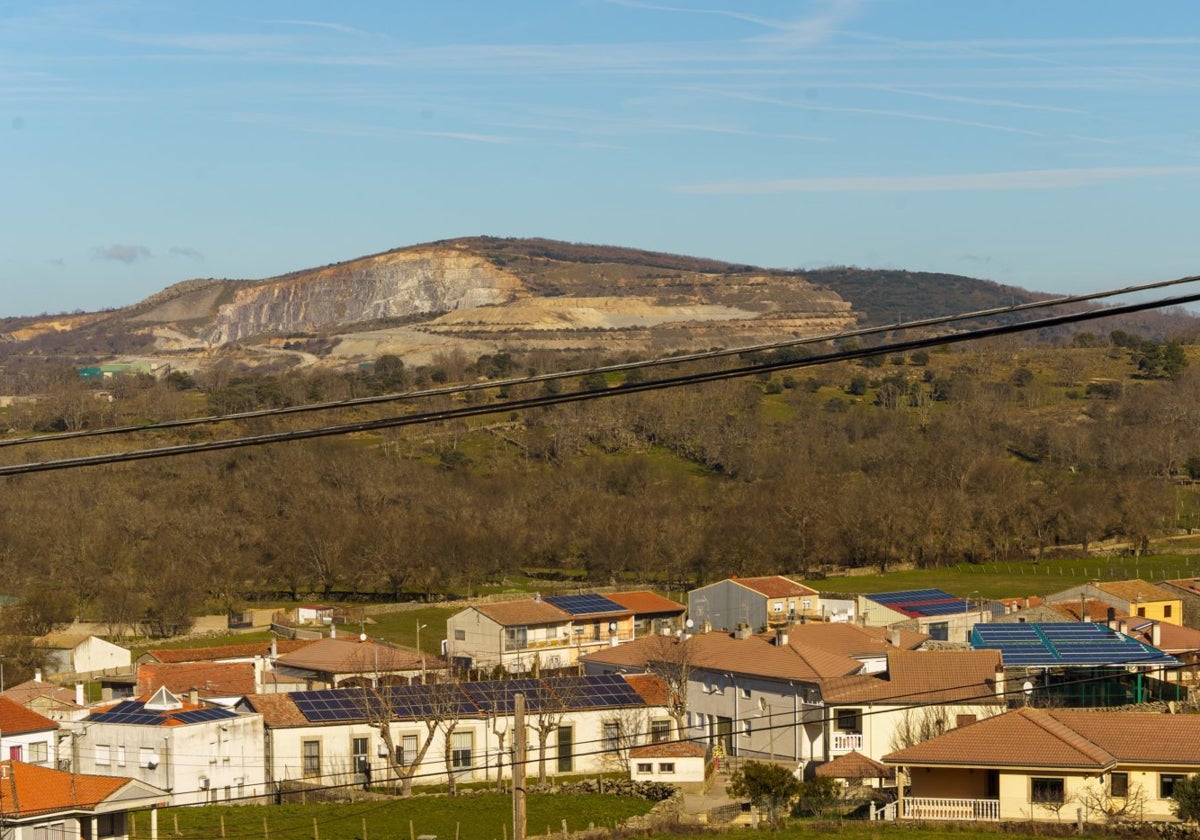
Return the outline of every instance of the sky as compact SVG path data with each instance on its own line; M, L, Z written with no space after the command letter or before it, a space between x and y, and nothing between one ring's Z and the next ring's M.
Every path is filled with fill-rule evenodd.
M530 236L649 249L779 268L849 265L965 274L1038 291L1087 292L1200 272L1200 4L1192 0L792 0L348 0L341 2L238 0L0 0L0 317L128 306L180 280L198 277L262 278L433 240L473 235Z

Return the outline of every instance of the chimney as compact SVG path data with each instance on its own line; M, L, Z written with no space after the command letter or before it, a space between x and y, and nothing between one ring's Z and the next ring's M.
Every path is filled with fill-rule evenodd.
M192 705L199 705L198 690L194 687L189 689L188 694L188 703Z
M1087 622L1086 595L1082 591L1080 594L1080 616L1079 618L1080 622Z
M41 670L37 669L34 673L34 680L40 683L43 679L43 675Z
M1128 623L1126 619L1123 618L1117 622L1117 631L1123 635L1128 635L1129 628Z
M79 706L85 706L86 704L83 682L77 682L75 685L75 703Z
M786 628L777 629L775 642L777 647L786 647L789 643L789 637Z
M273 663L277 659L278 655L277 642L277 637L272 636L270 646L270 659Z
M541 602L542 598L541 593L539 592L535 592L534 599L535 602Z
M1115 620L1116 610L1112 607L1108 607L1106 611L1106 621L1107 625L1111 628Z
M337 638L337 630L335 625L331 625L330 630L330 638L332 639Z
M899 628L892 628L890 635L890 642L893 647L899 648L901 645L901 636Z
M1022 599L1022 608L1026 609L1030 608L1030 600L1027 596Z
M1006 689L1006 681L1005 672L1002 663L997 663L994 674L994 683L996 696L1001 699L1005 699Z
M1151 628L1151 642L1152 646L1157 648L1161 647L1161 628L1160 623L1156 621Z

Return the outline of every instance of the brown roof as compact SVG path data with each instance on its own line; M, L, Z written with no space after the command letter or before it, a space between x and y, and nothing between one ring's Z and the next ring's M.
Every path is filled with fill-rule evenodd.
M878 762L856 751L851 751L819 766L814 771L816 776L845 779L864 779L873 778L892 779L895 774L894 769Z
M623 608L637 615L662 614L680 614L686 611L686 606L647 590L604 594L604 597L616 603Z
M0 697L0 733L7 736L26 733L59 729L59 723L33 711L7 697Z
M1177 596L1159 587L1139 579L1098 583L1098 588L1107 593L1131 603L1138 601L1151 601L1178 600Z
M855 673L863 664L855 659L814 647L778 646L764 635L738 639L732 634L721 632L694 635L684 641L660 636L647 637L613 648L605 648L581 658L585 662L593 662L618 667L646 668L647 661L665 656L663 645L687 645L687 657L692 668L726 671L742 675L791 680L815 681Z
M413 671L421 670L424 657L416 652L386 646L370 640L362 641L356 639L333 638L318 640L302 649L277 657L277 665L331 674ZM442 668L442 663L430 661L425 663L427 669Z
M173 663L215 661L227 659L242 659L269 655L272 646L269 641L251 643L195 648L165 649L150 649L144 655L162 663ZM304 648L317 640L304 640L276 639L276 649L278 654L289 653Z
M92 636L92 634L78 633L53 632L44 635L34 640L34 646L60 650L73 650Z
M1200 651L1200 631L1192 628L1163 622L1149 621L1130 628L1128 635L1167 653L1180 654ZM1160 639L1157 645L1153 645L1153 628L1156 624L1159 629ZM1130 620L1130 624L1146 621L1144 619L1137 618Z
M1200 580L1194 578L1189 579L1179 579L1163 581L1163 585L1179 589L1191 595L1200 596ZM1170 592L1171 590L1165 590Z
M783 576L769 576L742 578L731 578L732 581L759 593L769 598L779 598L792 596L813 595L819 595L817 591Z
M865 628L854 624L814 622L803 624L794 624L787 629L789 645L797 650L815 648L850 657L881 656L894 649L890 642L890 633L887 628ZM901 647L916 647L928 639L927 635L910 631L900 631Z
M670 758L693 757L705 757L708 752L707 747L691 742L663 742L655 744L650 744L634 747L629 750L629 758Z
M1118 763L1196 767L1200 762L1200 716L1153 713L1070 710L1041 710L1025 708L973 723L909 748L884 756L884 761L890 764L982 766L1013 766L1045 768L1107 769Z
M561 623L571 620L571 614L545 601L538 599L524 599L516 601L499 602L477 605L473 608L503 626L512 626Z
M623 677L642 698L647 706L666 706L670 701L670 690L667 684L658 676L651 674L630 674Z
M160 687L164 686L175 695L182 695L195 688L201 696L210 697L242 696L256 691L254 662L231 663L191 662L185 663L142 663L137 670L137 694L142 695L151 694Z
M1108 610L1112 608L1109 604L1098 599L1085 599L1084 604L1084 613L1086 620L1096 622L1106 622ZM1050 603L1047 607L1070 621L1081 621L1080 604L1079 600ZM1127 617L1120 610L1114 610L1114 617Z
M89 810L107 800L127 785L145 789L147 785L121 777L75 774L15 761L3 761L0 765L5 770L0 776L0 815L17 819L55 811ZM163 791L164 801L168 795Z
M995 672L1002 663L1000 651L994 650L956 651L909 651L893 649L887 653L887 672L873 674L848 676L841 679L827 681L822 688L823 699L828 703L892 702L899 705L954 702L978 704L1003 703L995 694Z
M308 726L313 724L301 713L289 694L253 694L245 697L246 704L254 711L262 714L265 726L278 728L283 727Z
M76 698L74 690L54 684L33 680L29 680L9 688L0 696L7 698L23 706L28 706L32 701L42 698L48 698L62 705L78 708L84 708L75 703ZM0 732L6 731L0 728Z

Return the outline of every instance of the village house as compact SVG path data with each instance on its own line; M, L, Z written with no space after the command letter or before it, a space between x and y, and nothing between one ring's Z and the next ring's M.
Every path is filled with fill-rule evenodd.
M1173 820L1171 792L1177 780L1200 771L1200 716L1134 712L1022 708L959 728L885 756L884 763L901 769L909 790L899 803L899 819L985 821L1009 820L1058 822L1074 819L1078 808L1086 821L1102 822L1112 818Z
M22 706L7 697L0 697L0 753L9 760L52 767L57 765L57 738L59 723Z
M248 800L265 794L265 746L262 715L202 705L194 693L184 700L162 687L149 699L126 700L97 710L75 725L71 746L73 770L86 773L135 779L168 792L172 806Z
M731 631L741 626L747 627L755 632L795 623L803 619L821 620L820 597L816 590L784 576L774 575L761 577L729 578L688 592L688 616L695 630L709 629Z
M280 677L306 681L306 688L333 688L337 686L419 681L430 675L446 671L446 662L414 651L387 645L361 636L357 638L338 637L316 640L306 646L278 656L274 662L274 671Z
M60 723L78 720L87 715L89 711L85 701L83 684L79 683L70 688L42 681L40 671L35 678L8 688L1 696L9 699L30 710Z
M938 589L925 589L890 592L857 596L857 608L859 617L866 625L902 629L926 634L931 641L966 644L971 629L975 624L988 621L992 613L985 602L969 597L959 597Z
M1139 579L1105 582L1096 581L1072 587L1046 596L1047 603L1087 601L1093 599L1106 603L1117 611L1131 617L1151 619L1180 626L1183 622L1183 602L1179 594Z
M525 695L529 772L534 775L543 763L551 776L606 772L628 768L628 749L644 742L676 738L667 711L659 704L663 691L657 680L594 676L430 684L300 692L284 695L255 695L245 698L240 708L263 714L268 738L268 780L273 783L302 782L323 785L354 784L401 784L405 774L417 785L445 784L449 773L457 781L485 781L510 776L515 694ZM387 727L393 752L382 732Z
M148 837L157 837L157 808L168 804L165 792L140 781L91 775L81 775L17 761L2 761L0 765L0 836L7 840L54 838L85 838L89 840L126 840L130 835L129 811L150 809Z
M131 672L132 659L130 651L96 636L87 634L51 633L35 639L34 645L45 650L47 673L55 675L86 677Z

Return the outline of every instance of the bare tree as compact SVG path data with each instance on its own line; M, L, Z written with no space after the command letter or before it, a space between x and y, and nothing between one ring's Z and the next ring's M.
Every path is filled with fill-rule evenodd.
M894 729L889 745L893 751L901 750L942 734L952 727L950 714L943 706L927 706L905 710L901 720Z
M688 685L693 667L692 654L693 647L690 638L660 635L652 638L646 645L647 670L661 679L667 686L667 709L675 723L676 730L681 736L685 733L688 710Z
M388 753L388 783L398 778L403 796L411 795L413 780L430 748L440 733L449 742L451 732L460 719L463 704L459 685L453 682L440 682L417 686L363 686L359 688L365 713L370 723L379 730ZM413 750L397 749L394 728L396 720L396 709L403 706L422 722L423 732L418 736ZM453 791L453 776L451 775L451 786Z

